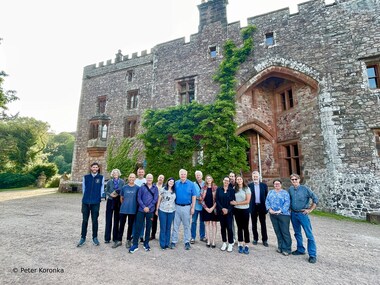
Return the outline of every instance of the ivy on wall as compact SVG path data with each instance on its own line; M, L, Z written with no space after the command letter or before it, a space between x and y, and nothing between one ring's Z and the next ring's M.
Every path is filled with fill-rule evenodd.
M147 110L144 116L143 125L146 131L141 137L145 144L147 165L147 172L153 173L155 177L160 174L164 174L166 178L172 176L177 178L179 169L183 168L188 170L188 177L193 179L195 170L200 170L205 174L211 174L217 184L221 183L222 178L231 171L237 172L247 170L246 151L249 145L245 138L235 134L237 126L234 120L236 112L235 102L236 88L236 81L235 77L240 65L244 62L253 50L253 40L252 35L255 26L249 26L241 30L243 43L240 48L231 40L226 41L223 48L223 59L213 79L220 84L220 91L214 103L206 105L202 105L196 102L187 105L183 105L157 110Z

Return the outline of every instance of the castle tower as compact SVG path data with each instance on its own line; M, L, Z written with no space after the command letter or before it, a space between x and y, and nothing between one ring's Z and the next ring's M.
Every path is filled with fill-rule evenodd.
M198 7L200 15L199 26L198 30L202 33L203 28L209 24L217 22L219 22L223 25L227 25L227 18L226 7L228 3L228 0L202 0L202 2Z

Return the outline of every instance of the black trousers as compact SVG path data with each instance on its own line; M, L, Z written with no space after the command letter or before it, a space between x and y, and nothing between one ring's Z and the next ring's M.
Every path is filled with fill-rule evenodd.
M223 215L221 212L219 215L219 219L221 227L221 232L222 240L223 242L227 242L227 237L228 235L228 243L232 244L233 242L233 233L232 229L233 219L233 214L231 213L226 214L228 215Z
M250 209L241 209L235 208L234 211L235 218L238 229L238 241L240 242L245 241L243 242L248 243L250 242L249 225L249 219ZM243 234L244 236L244 241L243 238Z
M256 205L252 211L251 213L252 231L253 235L253 239L258 242L258 235L257 224L259 218L261 228L262 241L265 242L268 240L266 222L266 208L262 209L259 205Z
M157 214L156 216L154 211L153 214L152 226L151 231L151 237L155 237L157 230L157 226L158 218Z
M120 226L119 230L118 241L122 241L124 230L127 218L128 218L128 223L127 236L127 240L131 240L132 238L132 232L136 215L134 214L125 214L121 213L120 216Z
M100 203L96 204L86 204L82 203L82 209L81 207L82 217L82 222L81 237L85 239L87 234L87 230L89 217L91 214L92 226L92 234L93 238L97 237L98 233L98 220L100 205Z
M111 230L112 232L112 240L114 241L118 240L119 230L119 224L120 214L119 216L120 209L120 205L121 205L119 197L117 197L113 199L107 199L106 210L105 230L104 239L106 241L110 241L111 239Z

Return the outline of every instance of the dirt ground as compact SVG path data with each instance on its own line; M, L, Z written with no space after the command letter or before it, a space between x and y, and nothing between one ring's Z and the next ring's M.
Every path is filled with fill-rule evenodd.
M260 242L257 246L250 245L251 253L247 255L237 253L236 248L230 253L220 251L221 239L218 231L217 249L206 248L203 242L196 242L189 251L185 251L182 243L173 250L160 251L157 239L151 242L152 251L146 252L142 249L131 255L124 246L112 250L111 244L105 244L103 239L104 231L105 203L102 201L99 222L99 237L101 244L98 248L91 243L91 222L86 244L80 248L75 247L80 238L81 218L81 194L63 194L50 190L33 190L35 191L0 192L0 284L254 284L380 284L380 226L364 223L358 223L311 216L318 249L318 261L315 265L307 262L307 256L291 256L285 257L275 252L277 242L268 216L269 248L264 247ZM293 250L296 245L293 237Z

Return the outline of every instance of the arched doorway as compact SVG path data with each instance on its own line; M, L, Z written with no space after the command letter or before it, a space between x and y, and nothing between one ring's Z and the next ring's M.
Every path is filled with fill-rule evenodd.
M236 118L238 125L237 133L246 136L250 146L247 150L247 161L251 171L259 170L264 180L268 181L277 177L287 177L292 173L303 175L302 136L311 120L315 120L311 124L320 124L318 118L309 118L303 115L305 111L317 105L318 83L310 77L297 71L285 67L271 66L257 74L238 89L237 100L237 114ZM250 173L245 173L246 178L250 178Z

